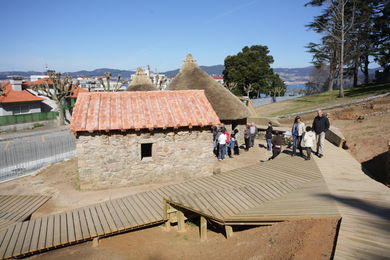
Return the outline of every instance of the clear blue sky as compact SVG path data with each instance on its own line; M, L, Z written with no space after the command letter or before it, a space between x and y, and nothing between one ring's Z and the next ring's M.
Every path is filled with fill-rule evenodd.
M304 46L311 41L317 41L321 37L312 31L307 31L305 27L320 12L319 8L303 7L308 0L226 0L222 1L186 0L145 1L93 0L0 0L0 29L1 33L0 48L0 71L11 70L35 70L42 71L46 63L52 69L63 72L68 71L89 70L106 67L120 69L131 69L149 64L160 71L164 71L179 68L186 54L191 52L200 65L222 65L226 56L235 54L247 45L267 45L275 61L272 67L302 67L310 65L311 55L306 52Z

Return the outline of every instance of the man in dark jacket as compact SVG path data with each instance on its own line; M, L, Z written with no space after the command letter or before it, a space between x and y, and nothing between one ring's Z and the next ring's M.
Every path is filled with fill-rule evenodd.
M283 140L282 135L278 132L276 132L272 139L272 153L273 153L272 157L269 158L269 160L272 160L277 157L280 153L282 148Z
M316 154L319 158L323 157L324 148L325 136L326 131L329 129L330 125L328 118L325 116L321 110L317 110L317 116L314 118L312 126L312 130L315 132L316 136L317 149Z

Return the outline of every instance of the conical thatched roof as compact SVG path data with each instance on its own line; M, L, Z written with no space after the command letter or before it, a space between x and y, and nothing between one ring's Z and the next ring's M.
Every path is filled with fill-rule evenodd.
M150 79L144 71L140 68L138 68L133 79L127 89L127 91L156 91L158 90L153 84Z
M234 95L227 89L211 77L197 65L191 54L188 54L179 73L172 81L169 86L169 90L183 90L196 89L205 90L206 96L214 109L221 120L235 120L247 118L249 116L249 112L246 106Z

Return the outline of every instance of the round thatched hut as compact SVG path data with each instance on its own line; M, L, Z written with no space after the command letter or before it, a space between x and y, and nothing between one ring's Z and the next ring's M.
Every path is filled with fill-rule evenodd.
M210 76L197 65L191 54L188 54L178 75L173 79L168 88L170 90L185 90L194 89L205 90L206 96L222 122L226 124L232 124L233 129L237 124L245 124L250 113L245 105L233 94Z
M127 91L156 91L158 90L153 84L150 79L147 75L141 68L137 68L137 70L133 79L127 89Z

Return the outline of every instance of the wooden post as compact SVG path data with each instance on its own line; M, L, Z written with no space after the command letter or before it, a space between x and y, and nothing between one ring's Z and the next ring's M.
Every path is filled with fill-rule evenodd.
M168 216L168 211L170 207L167 201L164 198L164 217L166 220L166 222L164 224L165 230L168 231L170 230L170 225L171 227L170 221L169 214Z
M233 236L233 230L232 226L226 225L225 224L225 228L226 238L229 238Z
M200 216L200 239L201 241L205 241L207 238L207 221L205 217L204 216Z
M177 214L178 227L178 231L180 232L184 232L185 230L185 225L184 214L183 212L178 210L176 214Z

